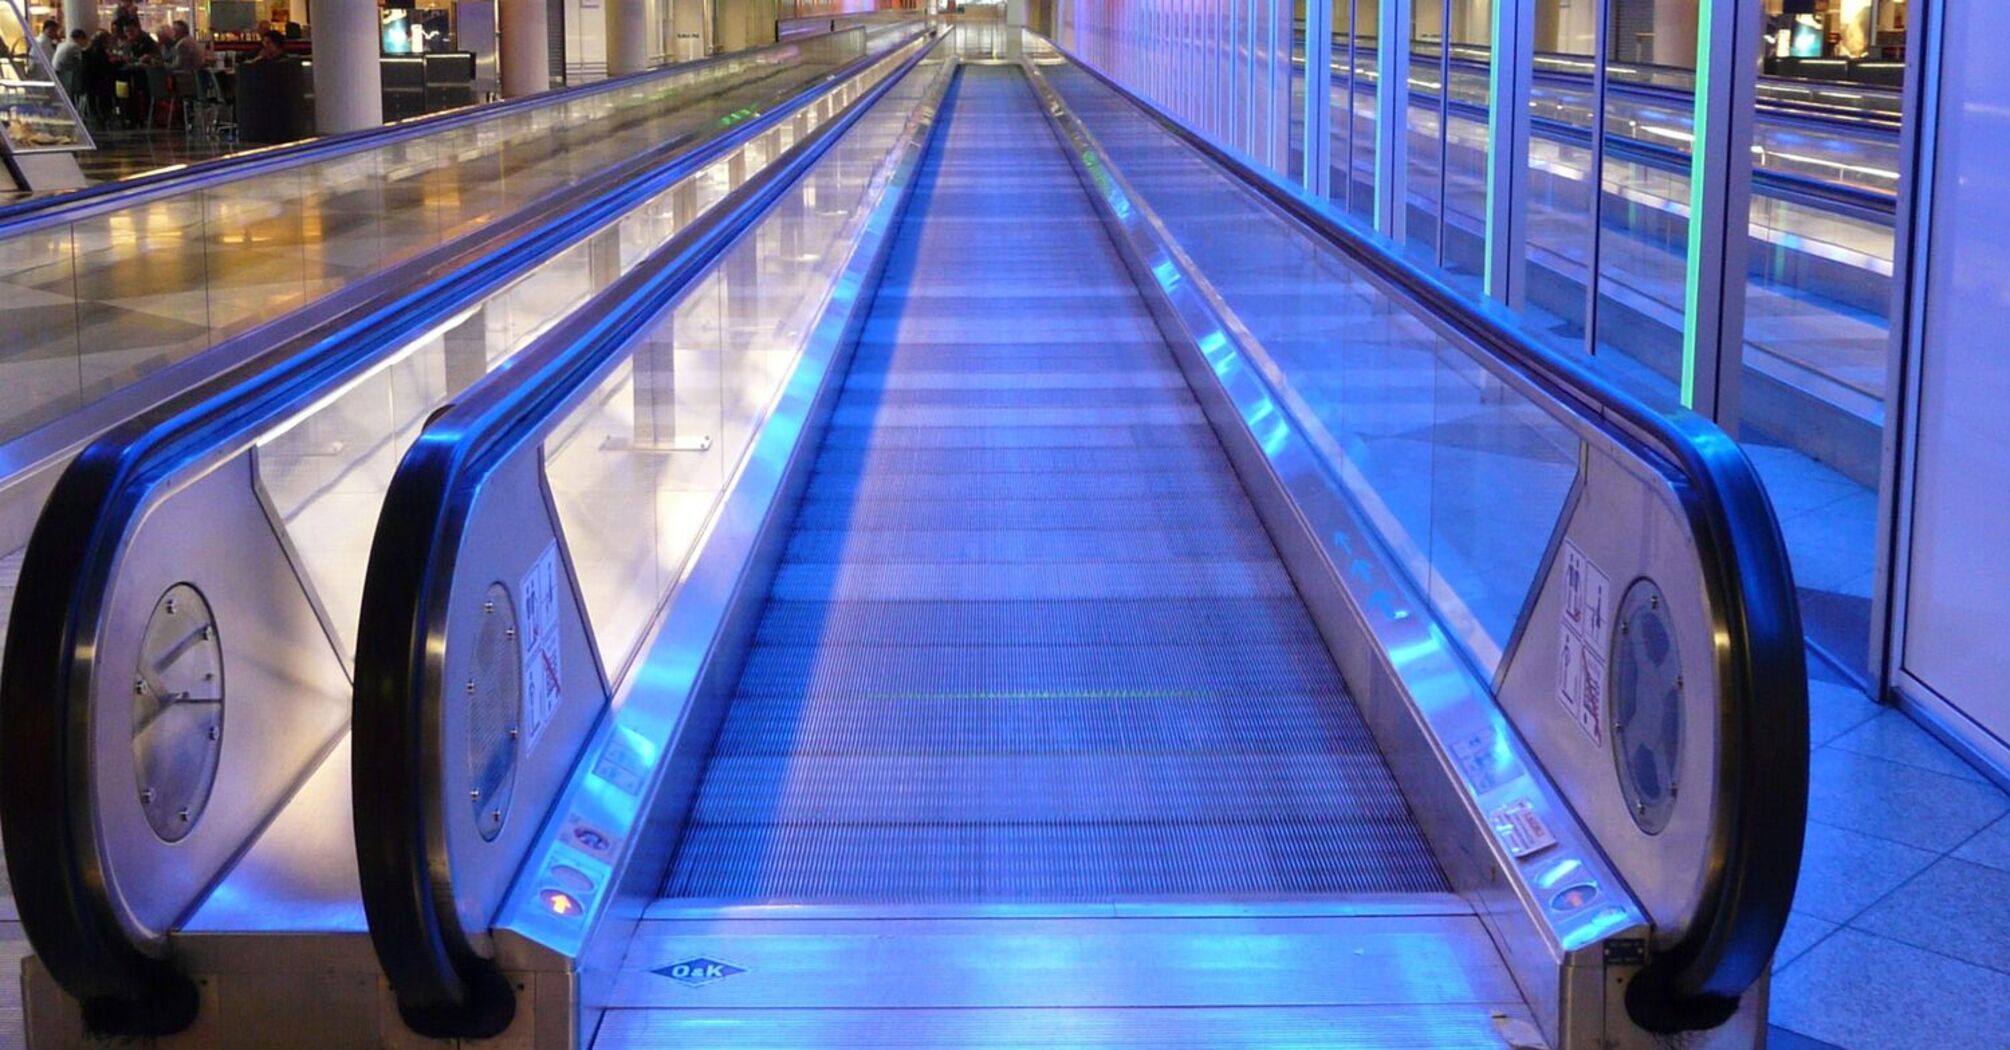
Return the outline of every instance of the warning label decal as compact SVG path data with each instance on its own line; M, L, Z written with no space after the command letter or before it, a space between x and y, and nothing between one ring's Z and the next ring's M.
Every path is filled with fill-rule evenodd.
M522 664L523 696L521 720L524 753L528 753L535 745L561 702L562 688L557 569L557 547L555 540L548 545L523 578L519 588L519 603L522 613L519 635Z
M1610 624L1610 579L1570 541L1564 541L1562 554L1565 589L1558 640L1558 701L1595 745L1605 746L1605 690Z

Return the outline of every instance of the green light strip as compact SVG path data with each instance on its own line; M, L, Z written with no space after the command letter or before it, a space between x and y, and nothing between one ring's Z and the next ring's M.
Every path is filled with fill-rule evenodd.
M1709 118L1710 80L1713 69L1713 0L1699 0L1695 84L1693 103L1689 215L1688 219L1683 326L1683 348L1680 395L1683 407L1695 409L1698 355L1705 348L1699 347L1697 318L1701 307L1703 218L1708 180L1708 155L1712 129ZM1710 346L1709 351L1715 353L1719 348Z

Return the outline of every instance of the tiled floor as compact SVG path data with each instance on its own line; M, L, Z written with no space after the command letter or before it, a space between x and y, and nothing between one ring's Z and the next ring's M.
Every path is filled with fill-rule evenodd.
M190 163L226 155L238 148L233 140L189 134L177 129L147 129L93 128L94 150L79 156L79 162L87 178L94 183L123 179L171 165Z
M1857 690L1818 670L1811 684L1811 791L1807 846L1795 910L1776 958L1772 1010L1776 1050L1831 1046L1854 1050L2001 1048L2010 1044L2010 821L2010 797L1902 713L1875 705Z

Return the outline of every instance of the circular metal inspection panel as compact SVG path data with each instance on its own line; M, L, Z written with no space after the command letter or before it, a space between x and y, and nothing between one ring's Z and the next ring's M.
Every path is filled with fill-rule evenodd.
M1622 793L1635 824L1648 835L1661 833L1674 812L1683 744L1683 681L1679 648L1666 600L1654 581L1642 577L1630 586L1621 602L1611 645L1609 694L1612 750Z
M199 590L184 581L169 588L157 601L145 629L133 678L131 745L141 808L154 833L165 842L177 842L193 831L211 795L220 762L225 706L223 647L211 608Z
M469 801L476 826L484 840L493 840L504 826L512 795L517 762L518 723L522 706L522 666L516 633L517 625L514 605L505 586L492 583L485 596L467 678L463 687L468 705L466 716Z

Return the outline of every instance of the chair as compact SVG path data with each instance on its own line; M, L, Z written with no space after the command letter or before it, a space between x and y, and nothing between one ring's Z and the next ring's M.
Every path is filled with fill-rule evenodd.
M210 69L204 67L196 73L195 120L197 132L210 139L235 142L237 131L233 101L224 90L223 79Z
M173 126L178 115L185 133L192 130L190 104L196 93L196 79L188 74L174 75L164 66L149 66L146 71L151 108L148 119L148 128Z

